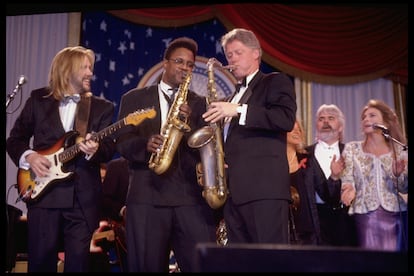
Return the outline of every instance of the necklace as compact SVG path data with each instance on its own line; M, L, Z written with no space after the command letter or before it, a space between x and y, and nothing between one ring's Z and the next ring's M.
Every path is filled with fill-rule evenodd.
M288 160L289 172L291 173L296 172L299 168L299 164L297 160L297 156L296 152L290 156Z
M292 154L291 158L290 156L288 160L289 164L292 164L295 159L297 156L296 152L293 154Z

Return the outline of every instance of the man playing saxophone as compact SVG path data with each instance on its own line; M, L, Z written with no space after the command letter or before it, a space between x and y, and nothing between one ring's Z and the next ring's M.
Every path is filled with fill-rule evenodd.
M194 272L196 268L194 262L195 244L199 242L215 242L216 220L214 210L210 208L202 197L202 188L197 183L195 167L200 160L199 152L187 146L187 140L193 131L206 125L201 115L206 111L205 99L188 90L192 71L195 66L195 60L198 46L196 42L190 38L182 37L172 41L164 52L163 71L159 83L140 89L133 89L124 94L121 100L119 116L121 119L132 111L144 107L153 106L158 113L154 119L145 121L121 135L117 141L117 148L120 154L129 161L129 189L126 201L126 231L128 272L168 272L170 252L172 250L177 261L179 269L184 272ZM174 98L170 105L168 96L173 95L177 87Z
M233 94L229 101L217 101L210 104L207 112L202 115L208 123L224 120L223 128L225 161L228 167L226 171L229 194L223 209L223 214L226 225L229 244L236 243L274 243L287 244L289 240L288 231L288 214L290 197L290 185L288 163L286 152L286 134L293 129L296 117L297 106L293 82L288 76L280 72L266 74L260 71L260 66L262 55L262 49L259 41L252 31L239 28L235 28L221 37L221 44L228 64L236 67L231 71L240 85L239 90Z

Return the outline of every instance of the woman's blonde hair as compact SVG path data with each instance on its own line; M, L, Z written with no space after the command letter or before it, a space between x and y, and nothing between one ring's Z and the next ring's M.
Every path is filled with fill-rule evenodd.
M296 152L301 153L306 153L305 146L306 146L304 140L305 142L305 132L302 124L300 119L296 117L295 124L297 124L300 132L301 143L296 145ZM292 130L291 133L293 130L292 128Z

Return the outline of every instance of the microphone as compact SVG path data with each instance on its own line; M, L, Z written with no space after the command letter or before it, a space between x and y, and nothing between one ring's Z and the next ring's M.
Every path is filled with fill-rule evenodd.
M375 123L373 124L372 125L373 129L377 129L382 130L383 133L388 134L389 134L389 129L383 125Z
M17 86L21 86L27 82L27 80L25 76L23 75L22 74L19 78Z
M23 85L27 82L27 80L25 76L23 75L21 75L18 80L17 84L13 92L15 95L21 87Z
M6 103L6 108L7 108L18 92L20 90L21 90L22 85L23 85L27 82L27 78L23 75L22 74L19 78L16 86L12 92L12 93L9 94Z

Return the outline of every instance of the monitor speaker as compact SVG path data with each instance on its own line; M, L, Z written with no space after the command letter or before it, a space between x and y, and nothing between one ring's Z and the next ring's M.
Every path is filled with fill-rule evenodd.
M408 272L408 252L389 252L371 251L354 248L309 246L266 244L239 244L220 246L213 243L198 243L196 249L196 258L197 266L200 272Z

